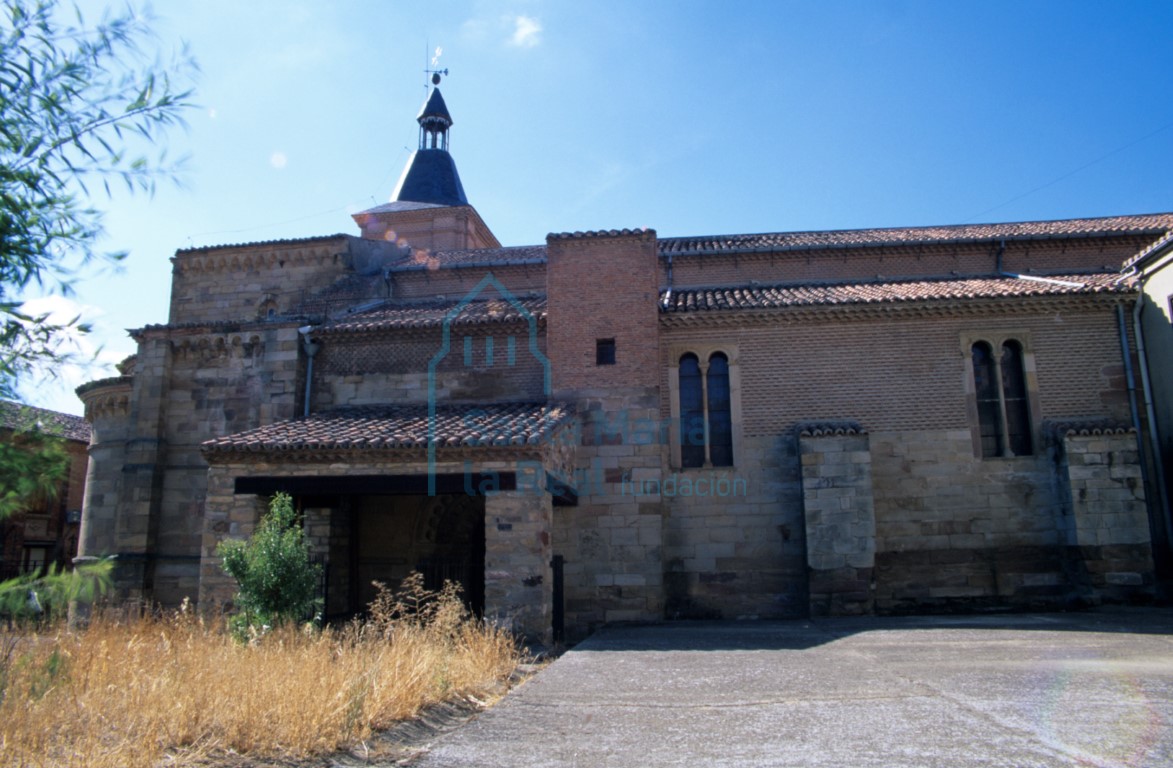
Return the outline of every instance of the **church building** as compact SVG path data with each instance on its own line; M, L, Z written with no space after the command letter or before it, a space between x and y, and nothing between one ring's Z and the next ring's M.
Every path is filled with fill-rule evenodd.
M650 229L554 233L537 245L502 246L466 196L447 143L453 121L438 87L418 115L419 142L389 202L354 215L358 233L184 249L174 255L169 318L132 332L139 351L112 377L79 388L92 431L80 543L82 556L116 555L120 595L170 606L190 597L212 612L229 606L235 590L216 553L221 541L249 536L275 491L293 495L322 572L323 615L340 618L363 611L377 581L394 584L416 569L432 584L455 579L475 611L529 636L578 638L605 622L697 618L758 618L1055 607L1153 598L1170 534L1134 312L1142 290L1125 265L1173 230L1173 213L1055 221L662 238Z

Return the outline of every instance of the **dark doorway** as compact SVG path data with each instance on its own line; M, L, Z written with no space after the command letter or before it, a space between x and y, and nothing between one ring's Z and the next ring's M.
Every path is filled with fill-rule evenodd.
M460 584L466 603L479 616L484 614L485 525L483 497L453 494L449 495L361 496L351 498L350 553L351 613L363 612L376 593L376 580L394 589L413 570L422 572L426 588L439 590L446 579Z

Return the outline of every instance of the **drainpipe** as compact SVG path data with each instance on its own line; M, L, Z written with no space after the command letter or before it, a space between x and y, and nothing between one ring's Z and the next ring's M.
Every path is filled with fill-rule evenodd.
M1166 484L1159 429L1155 413L1142 321L1144 306L1144 283L1148 270L1137 270L1139 296L1134 305L1132 315L1134 336L1136 340L1141 379L1141 388L1145 403L1145 413L1149 428L1148 432L1153 459L1157 470L1156 484L1158 509L1161 516L1166 545L1173 553L1173 526L1170 519L1168 503L1168 489ZM1168 254L1153 266L1158 269L1165 265L1173 256Z
M666 309L670 304L673 288L673 255L670 251L667 256L667 290L663 301L663 305Z
M307 362L304 405L303 417L308 417L310 414L310 410L312 390L312 381L313 363L314 357L320 348L320 343L311 338L310 333L313 327L308 325L299 328L298 330L301 335L303 343L303 347L307 356Z
M1136 438L1143 485L1146 490L1155 487L1150 478L1136 391L1136 384L1130 347L1128 340L1124 309L1123 304L1117 304L1116 309L1122 354L1124 365L1133 427L1136 431ZM1162 494L1158 490L1158 504L1160 504ZM1163 523L1161 528L1167 528ZM1169 532L1166 530L1166 540Z

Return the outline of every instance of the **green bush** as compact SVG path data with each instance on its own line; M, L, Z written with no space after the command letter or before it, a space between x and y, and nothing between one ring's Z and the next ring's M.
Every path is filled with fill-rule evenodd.
M231 623L234 634L243 639L256 637L268 628L305 619L314 615L319 606L317 591L321 568L310 561L309 547L288 494L278 493L272 498L268 513L264 515L252 537L247 541L233 540L222 542L219 548L224 570L238 582L236 602L240 612Z

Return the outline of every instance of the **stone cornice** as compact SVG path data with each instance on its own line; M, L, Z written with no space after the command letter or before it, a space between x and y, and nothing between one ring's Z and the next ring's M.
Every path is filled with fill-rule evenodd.
M97 419L114 417L119 418L130 416L130 400L133 388L133 376L121 376L90 382L77 388L77 394L84 404L86 420L92 423Z
M204 334L171 340L171 348L176 357L182 359L198 355L201 359L209 359L217 357L242 357L251 355L254 351L263 345L262 337L256 333L232 333L230 334Z
M206 250L179 251L172 259L174 273L181 274L239 272L288 267L318 267L338 262L349 249L350 236L340 235L332 237L303 241L293 241L287 244L277 243L263 243L252 245L225 246Z

